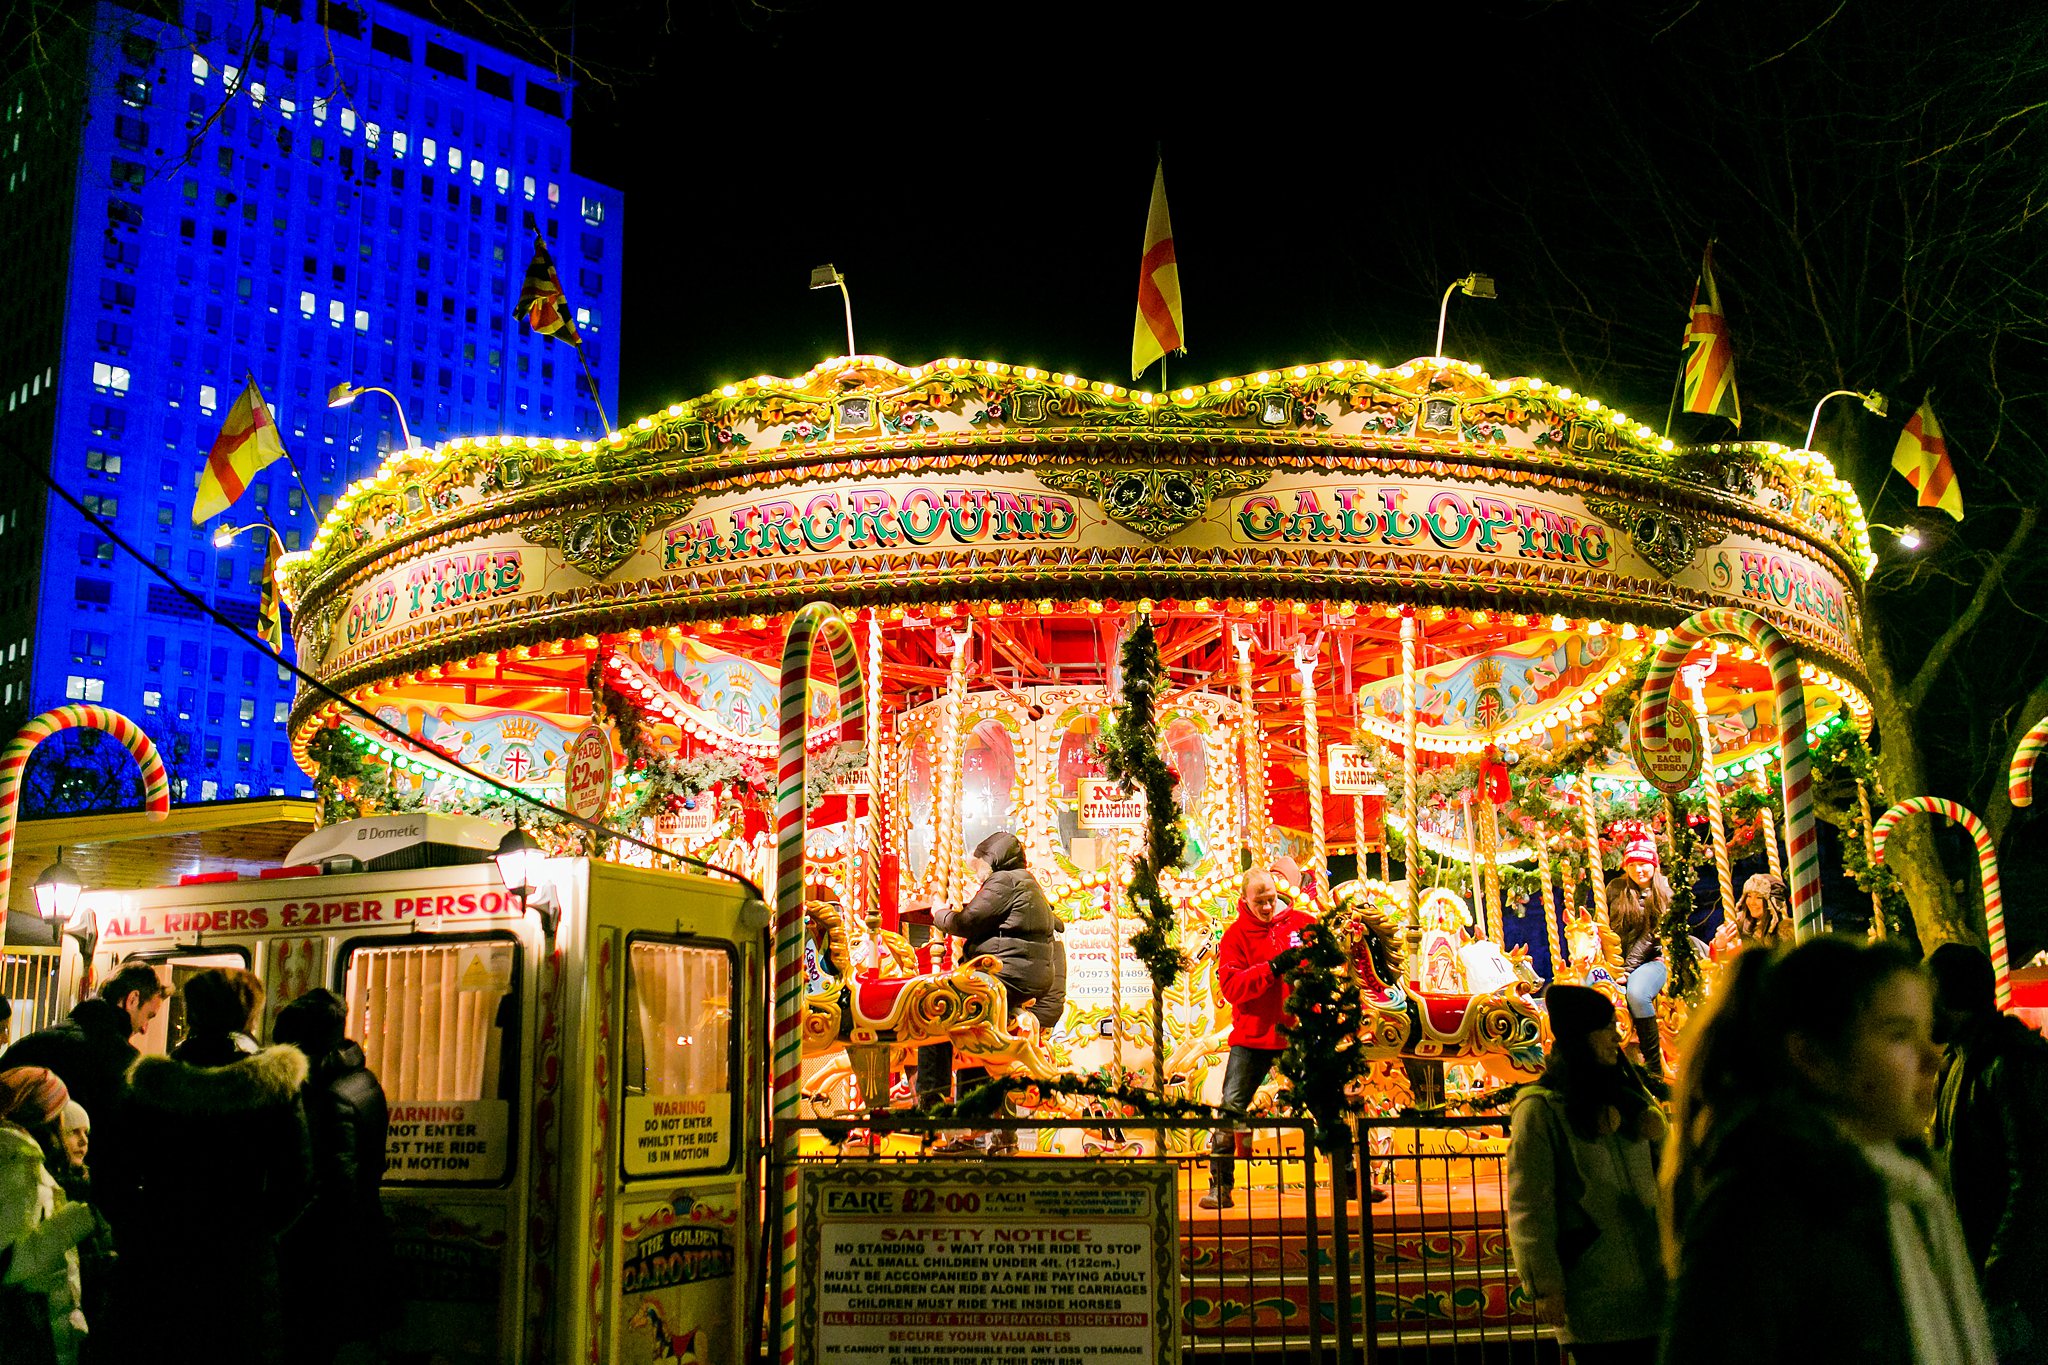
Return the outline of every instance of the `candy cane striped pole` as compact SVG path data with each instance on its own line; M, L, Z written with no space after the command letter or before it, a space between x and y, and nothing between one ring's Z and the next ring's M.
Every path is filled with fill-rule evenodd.
M1694 614L1669 632L1666 642L1656 650L1637 706L1636 725L1645 749L1665 745L1665 721L1673 678L1694 646L1716 635L1734 636L1756 647L1771 672L1780 744L1791 901L1796 939L1803 942L1821 931L1817 833L1814 826L1812 786L1806 740L1805 698L1795 651L1782 634L1760 615L1740 608L1711 608Z
M1712 772L1715 755L1704 688L1704 672L1697 670L1685 670L1683 676L1689 690L1696 720L1701 757L1702 782L1704 786L1712 849L1716 867L1717 881L1724 917L1732 916L1736 908L1731 859L1724 819L1720 785Z
M1904 816L1917 813L1944 815L1968 830L1977 850L1982 885L1987 933L1995 975L1997 1004L2001 1010L2011 1006L2010 971L2002 901L2002 892L1995 851L1987 828L1977 815L1956 802L1943 798L1919 795L1895 804L1877 821L1870 834L1876 861L1882 863L1888 837L1894 825Z
M821 632L828 647L838 695L841 738L867 737L861 666L851 632L833 607L817 601L797 610L788 628L780 664L779 751L776 800L776 919L773 962L772 1117L779 1122L798 1117L804 977L802 971L806 749L809 682L813 652ZM782 1176L781 1243L778 1262L779 1362L790 1365L796 1355L796 1322L798 1211L794 1138L778 1137Z
M144 785L144 804L147 818L154 821L167 818L170 802L168 777L156 746L136 723L117 711L90 704L66 704L40 714L24 724L0 756L0 911L4 911L10 897L15 825L21 784L30 753L44 740L66 729L94 729L108 734L128 749L139 767ZM0 943L4 943L4 914L0 914Z
M2044 748L2048 748L2048 717L2044 717L2025 733L2016 750L2009 769L2009 795L2011 803L2018 808L2032 803L2032 771L2036 760Z

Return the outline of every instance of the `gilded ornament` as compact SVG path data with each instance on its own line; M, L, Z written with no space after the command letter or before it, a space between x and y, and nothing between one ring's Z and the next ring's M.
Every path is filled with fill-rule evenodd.
M1110 518L1155 542L1162 542L1200 518L1213 500L1261 487L1274 473L1270 467L1151 467L1095 469L1039 466L1033 474L1049 487L1095 500Z
M528 540L536 544L559 547L569 563L595 579L604 579L636 552L649 528L678 519L693 505L695 499L686 497L633 503L609 503L594 509L572 509L538 521L523 524L519 529Z
M1700 552L1720 543L1726 536L1726 529L1715 520L1701 514L1681 512L1663 505L1647 505L1588 494L1584 500L1588 509L1626 532L1638 553L1667 580L1688 567Z

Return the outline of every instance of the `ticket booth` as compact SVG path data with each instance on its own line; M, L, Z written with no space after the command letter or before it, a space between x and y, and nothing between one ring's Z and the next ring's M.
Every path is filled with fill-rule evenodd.
M651 872L582 858L542 862L527 897L508 892L493 864L230 882L143 891L87 893L100 975L134 957L151 961L173 988L206 966L248 967L266 983L265 1032L278 1007L317 985L335 990L392 1108L384 1202L394 1242L393 1283L365 1290L394 1298L399 1321L390 1343L399 1358L455 1362L737 1360L745 1342L743 1302L758 1301L759 1151L765 910L746 887L724 878ZM182 1037L182 1002L174 999L146 1040L149 1051L165 1051Z

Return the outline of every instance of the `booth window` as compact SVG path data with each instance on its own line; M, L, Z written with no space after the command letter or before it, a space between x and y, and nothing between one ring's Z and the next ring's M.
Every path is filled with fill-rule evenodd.
M510 1175L515 1138L511 1117L519 1070L518 944L508 936L389 946L361 942L350 945L346 959L345 988L349 1036L360 1041L367 1065L382 1081L391 1110L385 1183L501 1183Z
M735 1038L733 1028L735 965L731 949L635 936L629 943L622 1080L629 1126L624 1152L627 1175L667 1175L690 1169L715 1169L725 1167L740 1144L731 1139L739 1113L732 1083ZM630 1117L647 1102L656 1102L654 1126L683 1135L664 1149L639 1152ZM691 1116L670 1124L670 1110L659 1101L676 1101Z
M151 964L167 993L166 1007L156 1015L137 1043L138 1051L146 1055L164 1055L184 1041L187 1031L183 986L191 977L203 971L218 968L246 968L250 965L247 951L239 947L222 950L174 955L152 959Z
M380 1078L389 1097L414 1101L460 1101L498 1098L501 1068L515 1009L509 1008L516 943L467 941L423 946L356 946L349 955L346 987L349 1035L360 1040L369 1069Z

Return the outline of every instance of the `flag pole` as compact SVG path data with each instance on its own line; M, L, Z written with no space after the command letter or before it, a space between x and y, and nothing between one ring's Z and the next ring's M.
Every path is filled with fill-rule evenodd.
M306 501L307 511L318 519L316 502L284 440L281 428L278 428L278 446ZM267 399L262 397L260 386L252 370L245 368L245 374L248 382L256 391L274 428L276 424L275 414ZM267 512L263 519L268 524Z
M574 345L587 380L591 396L599 411L605 434L609 436L613 430L598 391L598 386L579 339Z

